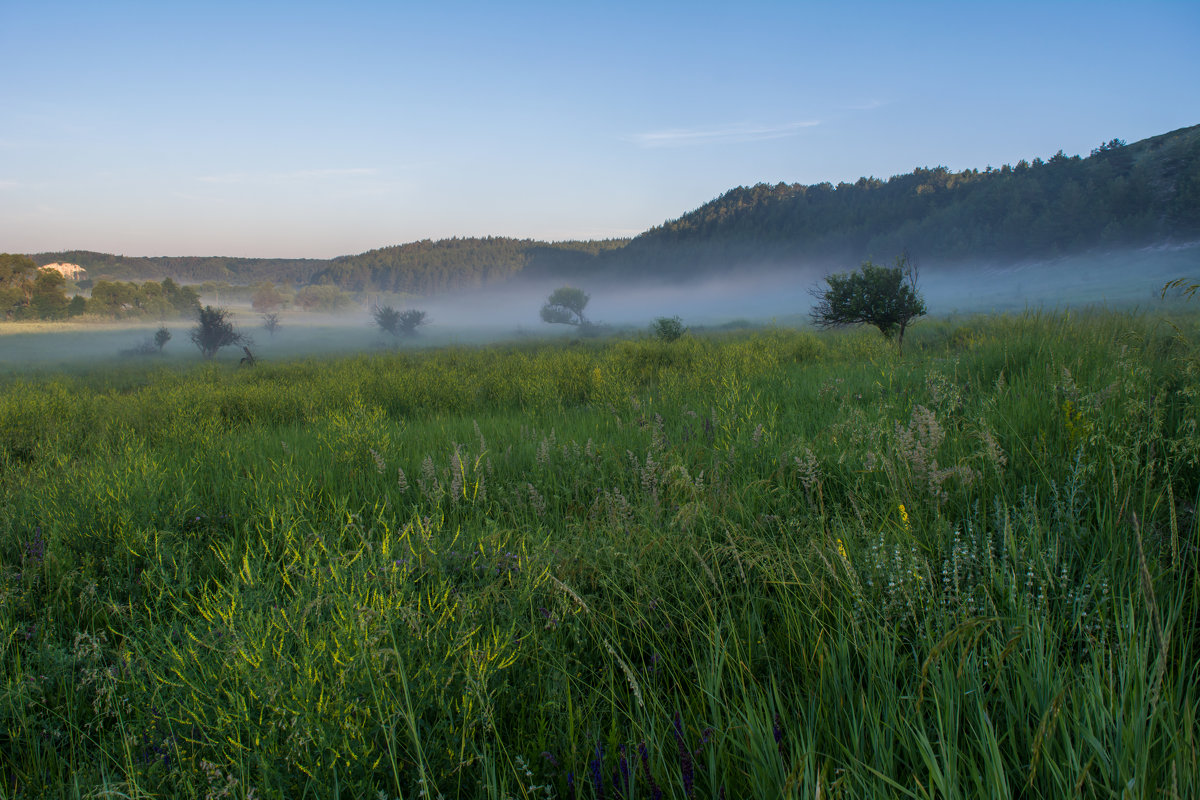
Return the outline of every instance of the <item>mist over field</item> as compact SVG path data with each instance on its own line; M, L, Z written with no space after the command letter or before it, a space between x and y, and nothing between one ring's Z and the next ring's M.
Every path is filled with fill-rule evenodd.
M579 335L573 326L542 323L538 310L552 291L566 281L557 279L516 280L478 290L398 301L367 297L340 314L281 311L281 327L273 337L262 326L262 316L245 304L225 304L237 329L251 338L250 346L257 357L268 359L378 351L396 347L424 347ZM919 287L927 302L930 316L1075 308L1090 306L1157 308L1164 282L1195 273L1200 263L1200 242L1185 245L1124 250L1014 263L994 262L918 264ZM807 325L813 299L810 291L827 273L851 270L858 265L813 264L787 270L747 268L682 284L581 279L570 281L591 295L584 315L612 333L639 335L658 317L678 316L690 328L708 328L745 324ZM7 370L115 362L145 362L154 358L164 363L198 360L199 353L188 337L194 322L178 319L165 321L18 323L0 324L0 368ZM391 338L376 328L369 311L375 302L425 310L428 318L416 337ZM125 352L147 341L161 324L173 334L161 355L134 356ZM216 356L219 361L241 359L241 347L227 347Z

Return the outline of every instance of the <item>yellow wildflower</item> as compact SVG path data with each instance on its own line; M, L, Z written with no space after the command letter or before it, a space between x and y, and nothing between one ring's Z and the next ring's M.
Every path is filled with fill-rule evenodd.
M904 504L900 503L898 507L899 514L903 525L906 530L910 530L909 517Z
M848 560L848 555L843 542L839 537L837 540L837 549L842 558Z

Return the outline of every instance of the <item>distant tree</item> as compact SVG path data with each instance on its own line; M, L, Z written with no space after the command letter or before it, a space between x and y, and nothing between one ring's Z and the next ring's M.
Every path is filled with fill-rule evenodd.
M288 301L288 296L283 293L271 282L264 282L256 286L251 298L252 308L261 313L268 313L281 307Z
M547 323L564 324L579 326L586 326L588 322L582 313L591 297L581 289L568 286L564 286L557 289L549 296L548 301L541 309L540 314L542 320Z
M320 311L329 312L338 310L351 303L351 296L334 286L324 285L311 285L305 287L296 294L295 303L307 311Z
M191 340L201 351L204 358L211 359L222 347L242 343L246 338L236 331L228 318L228 310L207 305L198 310L198 323L191 333Z
M279 315L276 313L266 313L262 315L263 325L270 335L273 336L280 326Z
M20 319L25 316L33 291L33 284L37 276L38 268L36 262L24 255L2 253L0 257L0 318Z
M84 313L86 309L87 299L82 295L77 294L70 299L67 308L67 315L69 318L78 316Z
M136 284L116 281L97 280L93 286L88 306L90 312L105 316L120 317L126 315L134 309L138 292Z
M396 309L391 306L381 306L375 308L372 313L375 325L384 332L394 337L399 335L400 331L400 321L401 313Z
M426 312L415 309L398 310L390 306L383 306L374 308L373 315L376 325L382 330L392 336L415 336L419 326L426 323Z
M172 337L171 332L164 325L155 332L153 339L154 343L160 352L162 351L165 345Z
M426 323L426 312L414 309L408 309L401 312L400 316L399 325L400 332L407 336L415 336L417 332L417 328Z
M65 278L58 270L39 269L33 283L30 300L32 316L42 319L61 319L67 317L67 309L69 302L65 294Z
M811 312L811 318L818 327L825 328L855 324L868 324L874 326L888 339L895 337L901 353L905 330L913 320L926 314L926 305L918 291L915 272L905 254L896 258L895 267L882 267L867 261L855 272L830 275L825 279L827 286L813 288L812 293L818 302Z
M687 330L678 316L672 317L659 317L653 322L651 327L652 331L660 341L669 342L675 341L682 337Z

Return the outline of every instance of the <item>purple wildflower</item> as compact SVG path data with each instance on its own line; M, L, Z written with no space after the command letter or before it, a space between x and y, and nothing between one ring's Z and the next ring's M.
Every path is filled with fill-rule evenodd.
M779 714L775 713L773 721L773 731L774 737L781 759L786 760L784 744L784 737Z
M567 793L568 800L575 800L576 796L576 790L573 772L568 772L567 781L568 795Z
M685 791L685 797L690 798L694 797L694 768L692 756L684 737L680 713L676 712L674 719L674 726L680 764L681 775Z
M603 800L604 796L604 791L602 770L603 752L598 739L595 749L595 755L589 765L596 798L599 800Z
M652 800L661 800L663 794L660 788L655 781L650 768L648 753L648 749L644 740L638 744L638 750L647 782L651 790L651 796Z
M698 758L703 750L710 740L711 735L714 733L715 729L711 726L702 729L701 738L697 748L693 752L694 757Z
M619 747L620 753L617 766L613 769L612 780L614 788L614 794L617 800L621 800L631 788L631 779L626 752L626 746L622 743Z
M42 530L39 525L35 530L33 537L26 543L25 550L27 558L35 565L41 564L44 558L45 548L45 542L42 534Z

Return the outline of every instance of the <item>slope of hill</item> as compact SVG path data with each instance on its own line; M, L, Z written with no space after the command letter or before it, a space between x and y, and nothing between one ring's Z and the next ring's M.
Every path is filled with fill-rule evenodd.
M260 281L271 281L281 283L307 283L315 272L327 265L329 261L318 259L285 259L187 256L183 257L135 257L77 250L30 255L40 265L57 262L76 264L84 268L90 280L104 279L126 281L160 280L169 276L180 283L199 283L205 281L225 281L237 284L250 284Z
M784 184L738 187L691 212L641 234L609 261L612 268L643 269L649 264L666 275L752 264L785 264L815 258L857 261L866 257L887 258L906 249L926 260L1050 257L1100 247L1180 241L1200 238L1200 125L1129 144L1114 140L1097 148L1086 158L1059 153L1047 160L954 172L944 167L922 168L884 180L863 177L853 183L804 185Z
M394 291L424 294L478 287L503 281L518 275L572 275L595 265L597 254L619 250L629 240L569 241L548 243L534 240L489 237L485 238L457 238L435 241L426 240L374 250L362 254L337 258L313 277L314 282L330 283L351 291Z
M766 184L734 188L707 204L628 240L546 242L498 237L424 240L326 260L195 257L134 258L81 251L34 254L37 263L70 262L86 267L89 277L125 280L170 278L189 283L213 280L250 284L260 281L332 284L351 291L397 291L426 294L492 285L519 276L552 276L567 280L598 277L677 279L762 266L792 266L815 260L853 264L865 258L886 260L905 250L925 262L1050 258L1104 248L1200 240L1200 129L1198 125L1129 144L1113 139L1084 158L1059 152L1050 159L955 172L944 167L922 168L884 180L866 176L852 183Z

